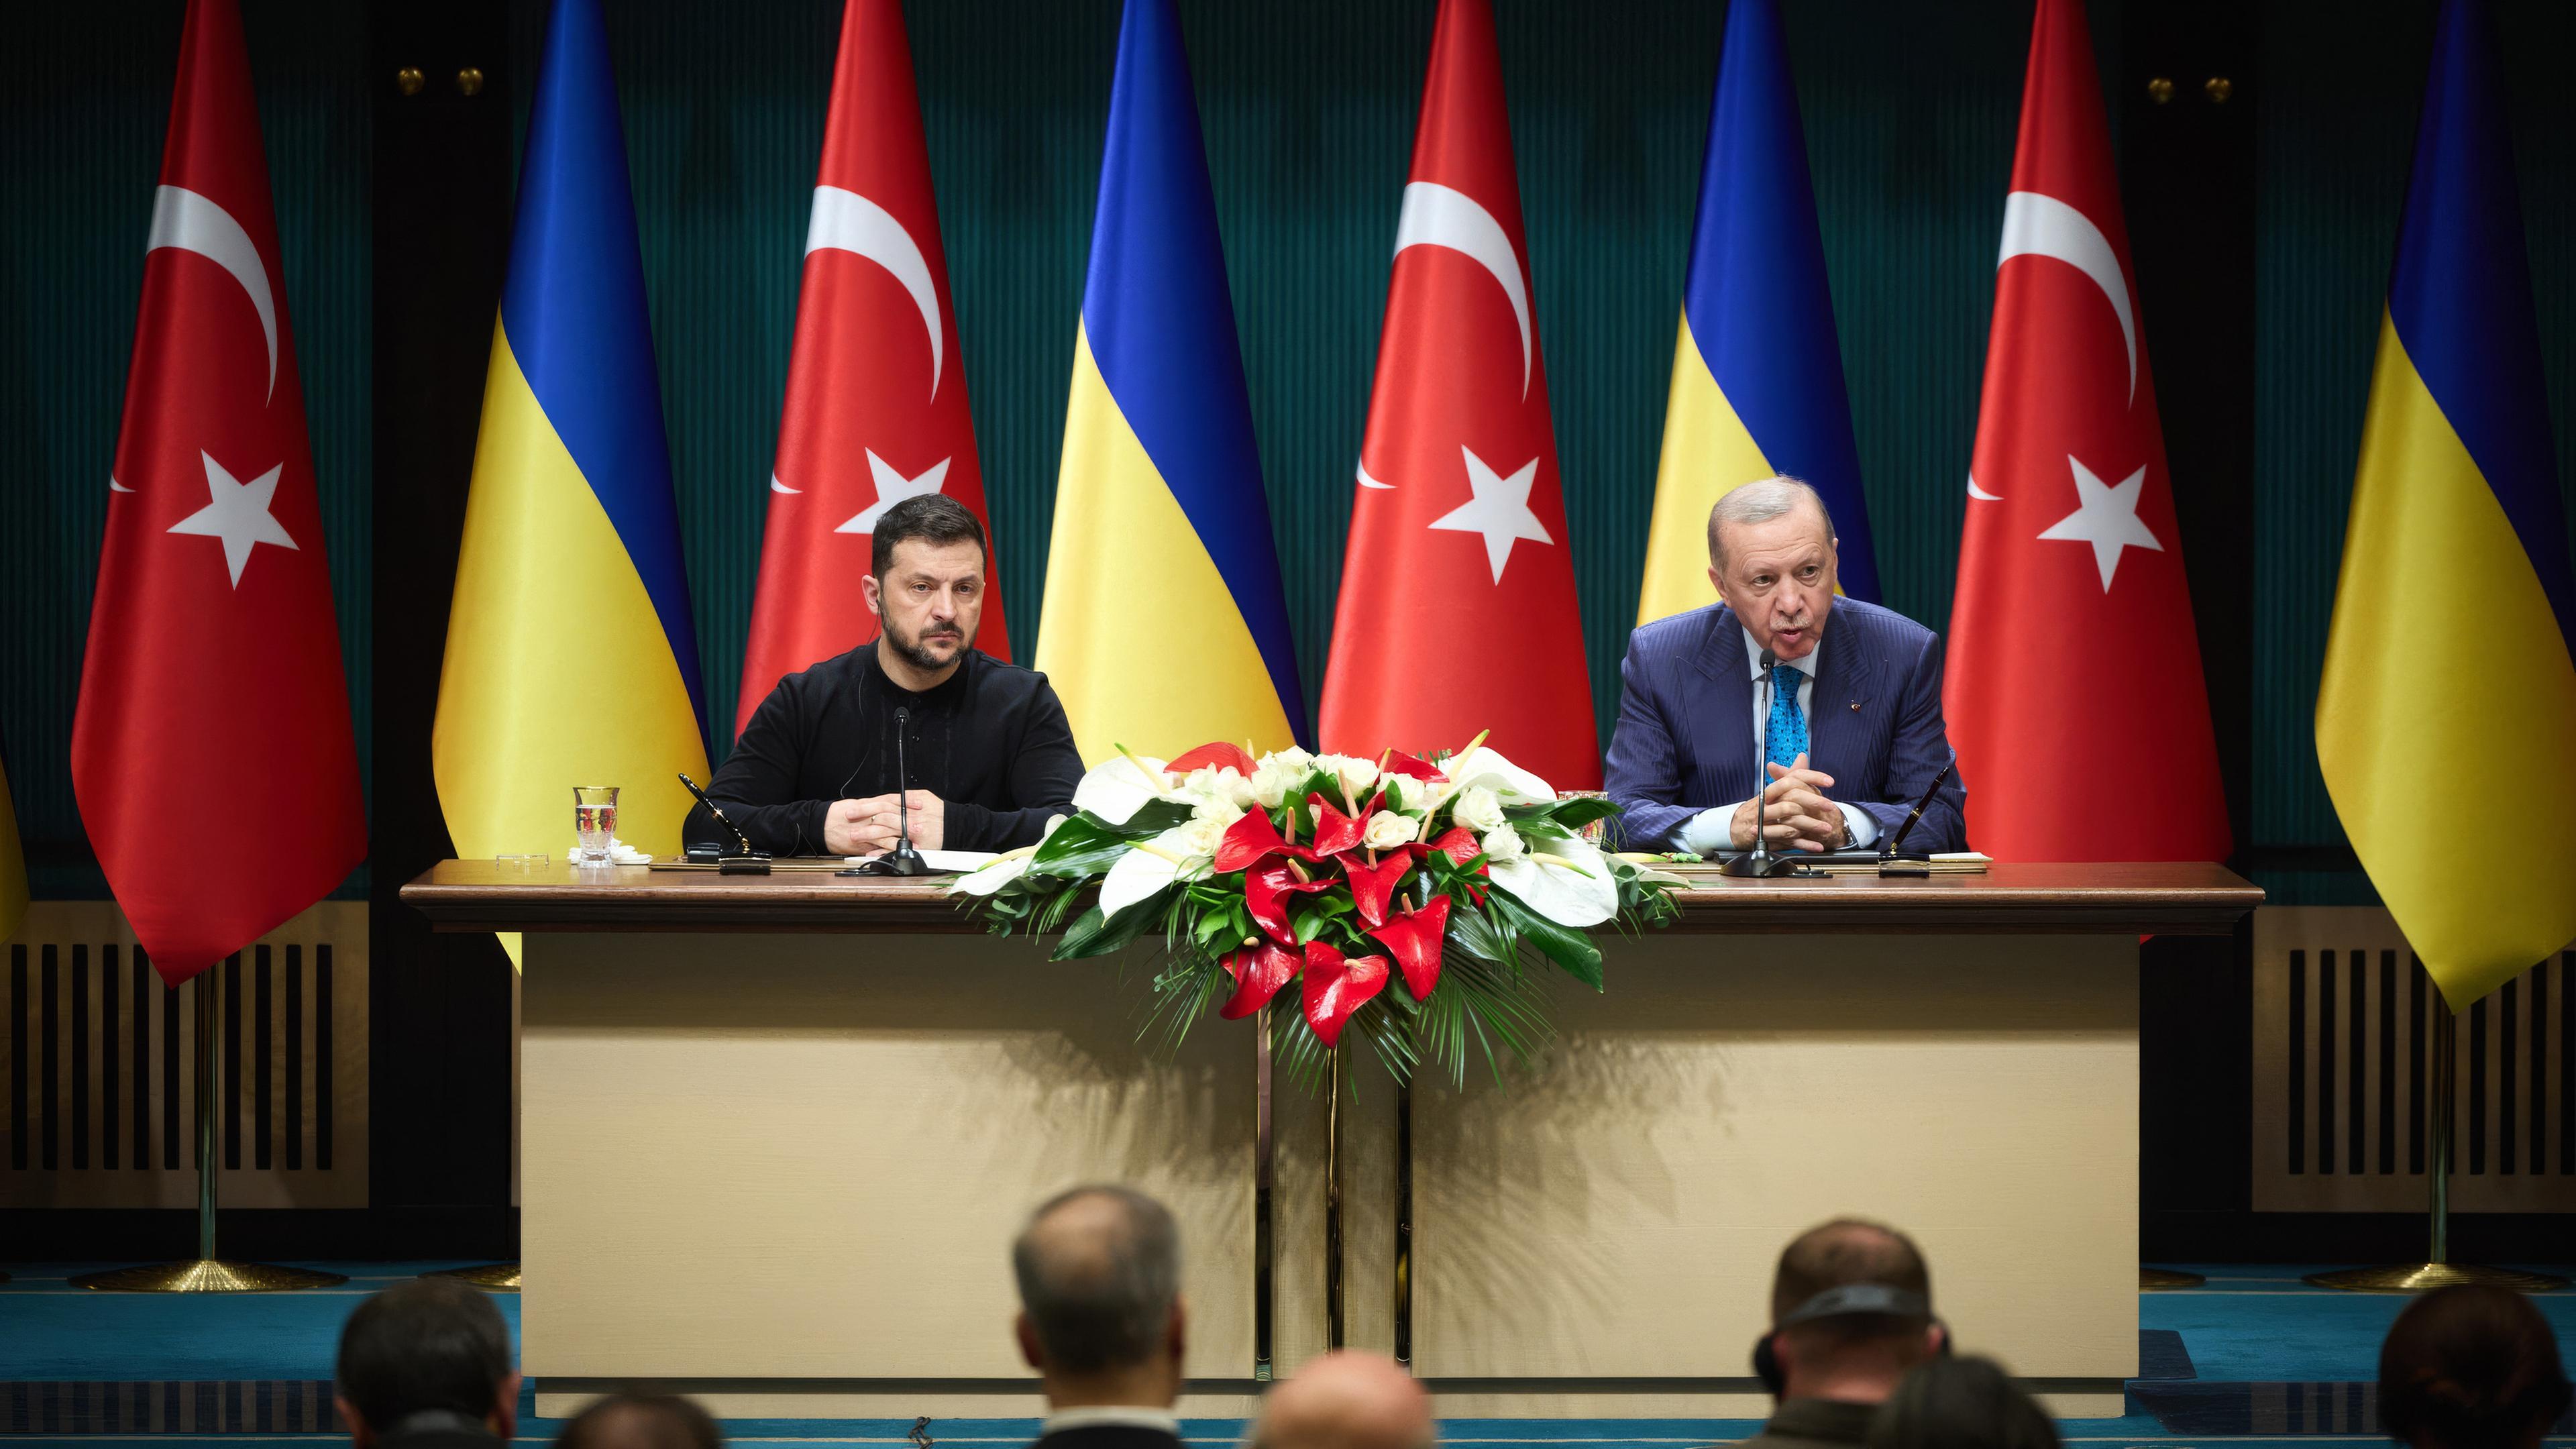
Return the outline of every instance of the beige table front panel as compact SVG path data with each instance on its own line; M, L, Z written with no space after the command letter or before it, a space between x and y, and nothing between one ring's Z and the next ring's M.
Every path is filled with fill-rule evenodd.
M1006 1244L1031 1202L1075 1181L1131 1181L1172 1204L1185 1232L1193 1378L1243 1381L1251 1367L1251 1041L1243 1024L1203 1021L1176 1058L1138 1046L1140 985L1111 963L1049 964L1031 943L956 936L531 934L524 997L525 1367L533 1377L813 1380L787 1395L807 1413L884 1412L900 1382L1018 1379ZM1608 940L1610 992L1557 991L1560 1039L1534 1076L1416 1089L1417 1365L1493 1411L1578 1413L1715 1411L1670 1380L1743 1380L1779 1245L1800 1227L1841 1212L1881 1216L1915 1231L1934 1262L1936 1295L1963 1342L2034 1378L2113 1380L2135 1371L2136 951L2130 938L1672 936ZM1279 1092L1279 1363L1283 1373L1322 1347L1321 1107L1283 1080ZM1347 1108L1350 1335L1360 1345L1388 1346L1392 1084L1363 1061ZM1615 1379L1610 1398L1531 1380Z

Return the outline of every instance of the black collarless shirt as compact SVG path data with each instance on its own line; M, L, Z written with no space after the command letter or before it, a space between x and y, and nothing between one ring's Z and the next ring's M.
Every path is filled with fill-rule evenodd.
M883 671L873 642L783 678L763 702L706 790L758 848L781 856L825 854L825 815L834 801L892 794L902 788L928 791L945 802L944 849L997 851L1037 842L1051 813L1068 813L1082 767L1063 707L1043 675L968 649L951 677L926 692L902 689ZM702 805L687 817L683 839L734 844ZM899 710L904 720L898 776L897 722Z

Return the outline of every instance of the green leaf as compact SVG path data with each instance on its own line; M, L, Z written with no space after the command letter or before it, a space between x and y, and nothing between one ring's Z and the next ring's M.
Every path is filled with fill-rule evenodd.
M1068 927L1049 959L1059 961L1094 957L1111 954L1134 941L1161 918L1151 906L1165 894L1160 892L1129 907L1112 918L1105 918L1096 904Z
M1143 804L1119 829L1125 831L1131 839L1149 838L1189 821L1193 814L1193 807L1189 802L1157 799Z
M1516 932L1570 974L1598 992L1605 989L1601 954L1585 933L1560 924L1539 914L1500 889L1489 897Z
M1452 895L1452 912L1449 919L1447 947L1494 964L1509 960L1510 945L1483 912L1478 910L1462 895Z

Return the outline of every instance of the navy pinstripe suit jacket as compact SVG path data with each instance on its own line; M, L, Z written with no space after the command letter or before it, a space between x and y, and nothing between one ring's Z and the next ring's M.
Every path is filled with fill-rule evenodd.
M1607 758L1606 791L1626 812L1614 825L1630 848L1659 849L1697 811L1747 800L1759 789L1752 713L1754 698L1743 628L1730 607L1715 604L1635 629L1623 663L1621 709ZM1935 633L1889 609L1851 599L1835 600L1820 637L1817 675L1810 696L1810 764L1837 782L1826 794L1870 813L1884 836L1896 829L1951 754L1942 714L1943 655ZM1965 850L1963 783L1955 771L1906 840L1907 849Z

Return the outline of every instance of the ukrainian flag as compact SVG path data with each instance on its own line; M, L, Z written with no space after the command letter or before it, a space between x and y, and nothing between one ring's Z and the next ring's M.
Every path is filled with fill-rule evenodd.
M1879 586L1796 95L1775 0L1736 0L1730 4L1710 118L1639 608L1640 625L1710 603L1706 533L1709 511L1723 494L1746 483L1785 472L1815 485L1831 511L1840 540L1840 588L1847 595L1875 601Z
M16 823L7 774L5 749L0 749L0 941L5 941L15 933L24 918L29 899L29 891L22 846Z
M1273 750L1307 738L1306 717L1268 514L1195 101L1173 0L1128 0L1123 16L1085 296L1079 325L1035 667L1052 679L1085 760L1096 763L1119 746L1165 758L1219 738Z
M434 770L442 808L459 856L566 851L573 841L571 786L620 785L619 837L649 853L674 852L689 798L673 777L683 769L704 780L703 703L625 155L599 0L555 0L532 103L510 262L492 351L433 733Z
M2554 465L2538 335L2503 107L2505 90L2490 28L2474 0L2449 0L2442 6L2370 393L2316 718L2319 765L2346 832L2394 918L2456 1010L2576 939L2576 702L2576 595Z

